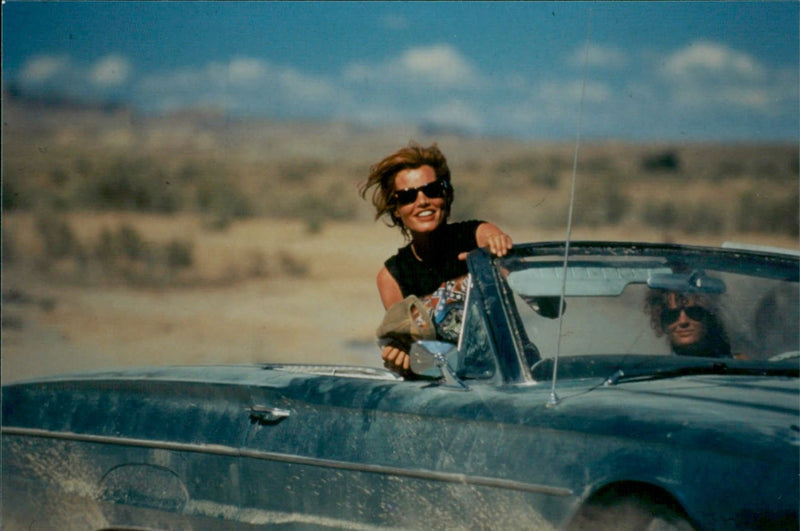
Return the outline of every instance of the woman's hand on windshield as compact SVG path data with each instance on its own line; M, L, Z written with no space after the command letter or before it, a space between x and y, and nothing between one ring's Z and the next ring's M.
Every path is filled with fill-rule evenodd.
M494 256L501 257L506 255L511 248L513 244L512 238L498 227L491 223L485 222L478 226L476 233L476 240L479 247L487 248ZM462 253L459 257L461 259L466 259L466 253Z
M505 256L511 248L513 244L511 237L503 232L489 236L487 243L484 247L488 247L489 251L495 256L500 257Z

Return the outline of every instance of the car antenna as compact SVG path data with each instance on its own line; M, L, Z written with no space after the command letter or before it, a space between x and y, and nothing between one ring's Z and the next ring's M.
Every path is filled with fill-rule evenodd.
M553 407L557 406L560 401L556 391L558 364L560 354L562 333L563 316L565 305L565 298L568 258L570 245L575 195L578 157L581 138L581 133L584 107L590 36L592 13L590 8L587 24L580 103L579 110L571 179L570 196L568 212L563 264L558 311L558 322L557 345L553 365L552 383L548 406Z

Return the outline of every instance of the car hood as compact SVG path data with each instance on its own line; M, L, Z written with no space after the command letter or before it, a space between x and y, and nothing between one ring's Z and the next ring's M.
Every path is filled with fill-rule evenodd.
M586 381L565 382L559 389L560 402L543 415L559 418L555 421L561 428L577 430L612 436L622 436L713 449L718 452L740 453L744 447L751 451L754 446L763 446L765 456L775 453L775 444L800 447L800 388L797 378L783 377L701 375L652 380L625 382L611 386L596 382L588 386Z

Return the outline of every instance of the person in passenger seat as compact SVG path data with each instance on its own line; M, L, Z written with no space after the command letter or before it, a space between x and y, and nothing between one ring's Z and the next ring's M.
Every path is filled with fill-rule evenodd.
M425 148L413 142L371 166L369 175L360 188L361 197L366 199L368 191L373 188L371 199L376 211L375 220L384 217L389 226L398 227L409 243L386 261L377 276L377 286L384 308L388 309L408 296L426 297L437 306L439 302L458 299L463 291L462 283L454 281L467 275L466 254L478 247L485 247L496 256L504 256L512 247L512 238L494 224L479 219L452 223L448 221L454 194L450 171L445 157L436 144ZM387 366L400 372L409 368L410 359L404 346L393 342L382 347L382 357ZM454 330L452 316L434 316L438 332L448 334Z
M680 293L663 290L651 290L646 297L645 308L650 317L651 325L657 336L667 335L674 354L685 356L720 357L732 357L729 340L714 308L715 306L710 296L704 294Z

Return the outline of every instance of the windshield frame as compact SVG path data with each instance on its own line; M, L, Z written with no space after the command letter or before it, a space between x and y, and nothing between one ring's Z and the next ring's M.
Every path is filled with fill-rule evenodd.
M781 280L797 283L800 276L800 256L791 253L770 252L748 249L720 248L674 244L662 244L615 242L578 241L570 243L570 259L591 256L665 260L669 264L690 263L692 267L702 268L774 280ZM484 251L476 251L470 257L470 266L474 273L481 271L488 263L492 279L496 286L496 296L502 300L504 335L505 348L497 348L498 362L506 373L505 382L531 383L536 381L531 372L530 349L523 351L527 336L516 309L514 294L501 271L505 268L532 260L550 259L563 261L564 242L543 242L518 245L504 258L493 258ZM485 270L482 274L475 275L478 285L483 284L489 279ZM518 368L509 372L504 369L514 362ZM493 321L493 329L498 325L496 317ZM507 348L513 345L513 354Z

